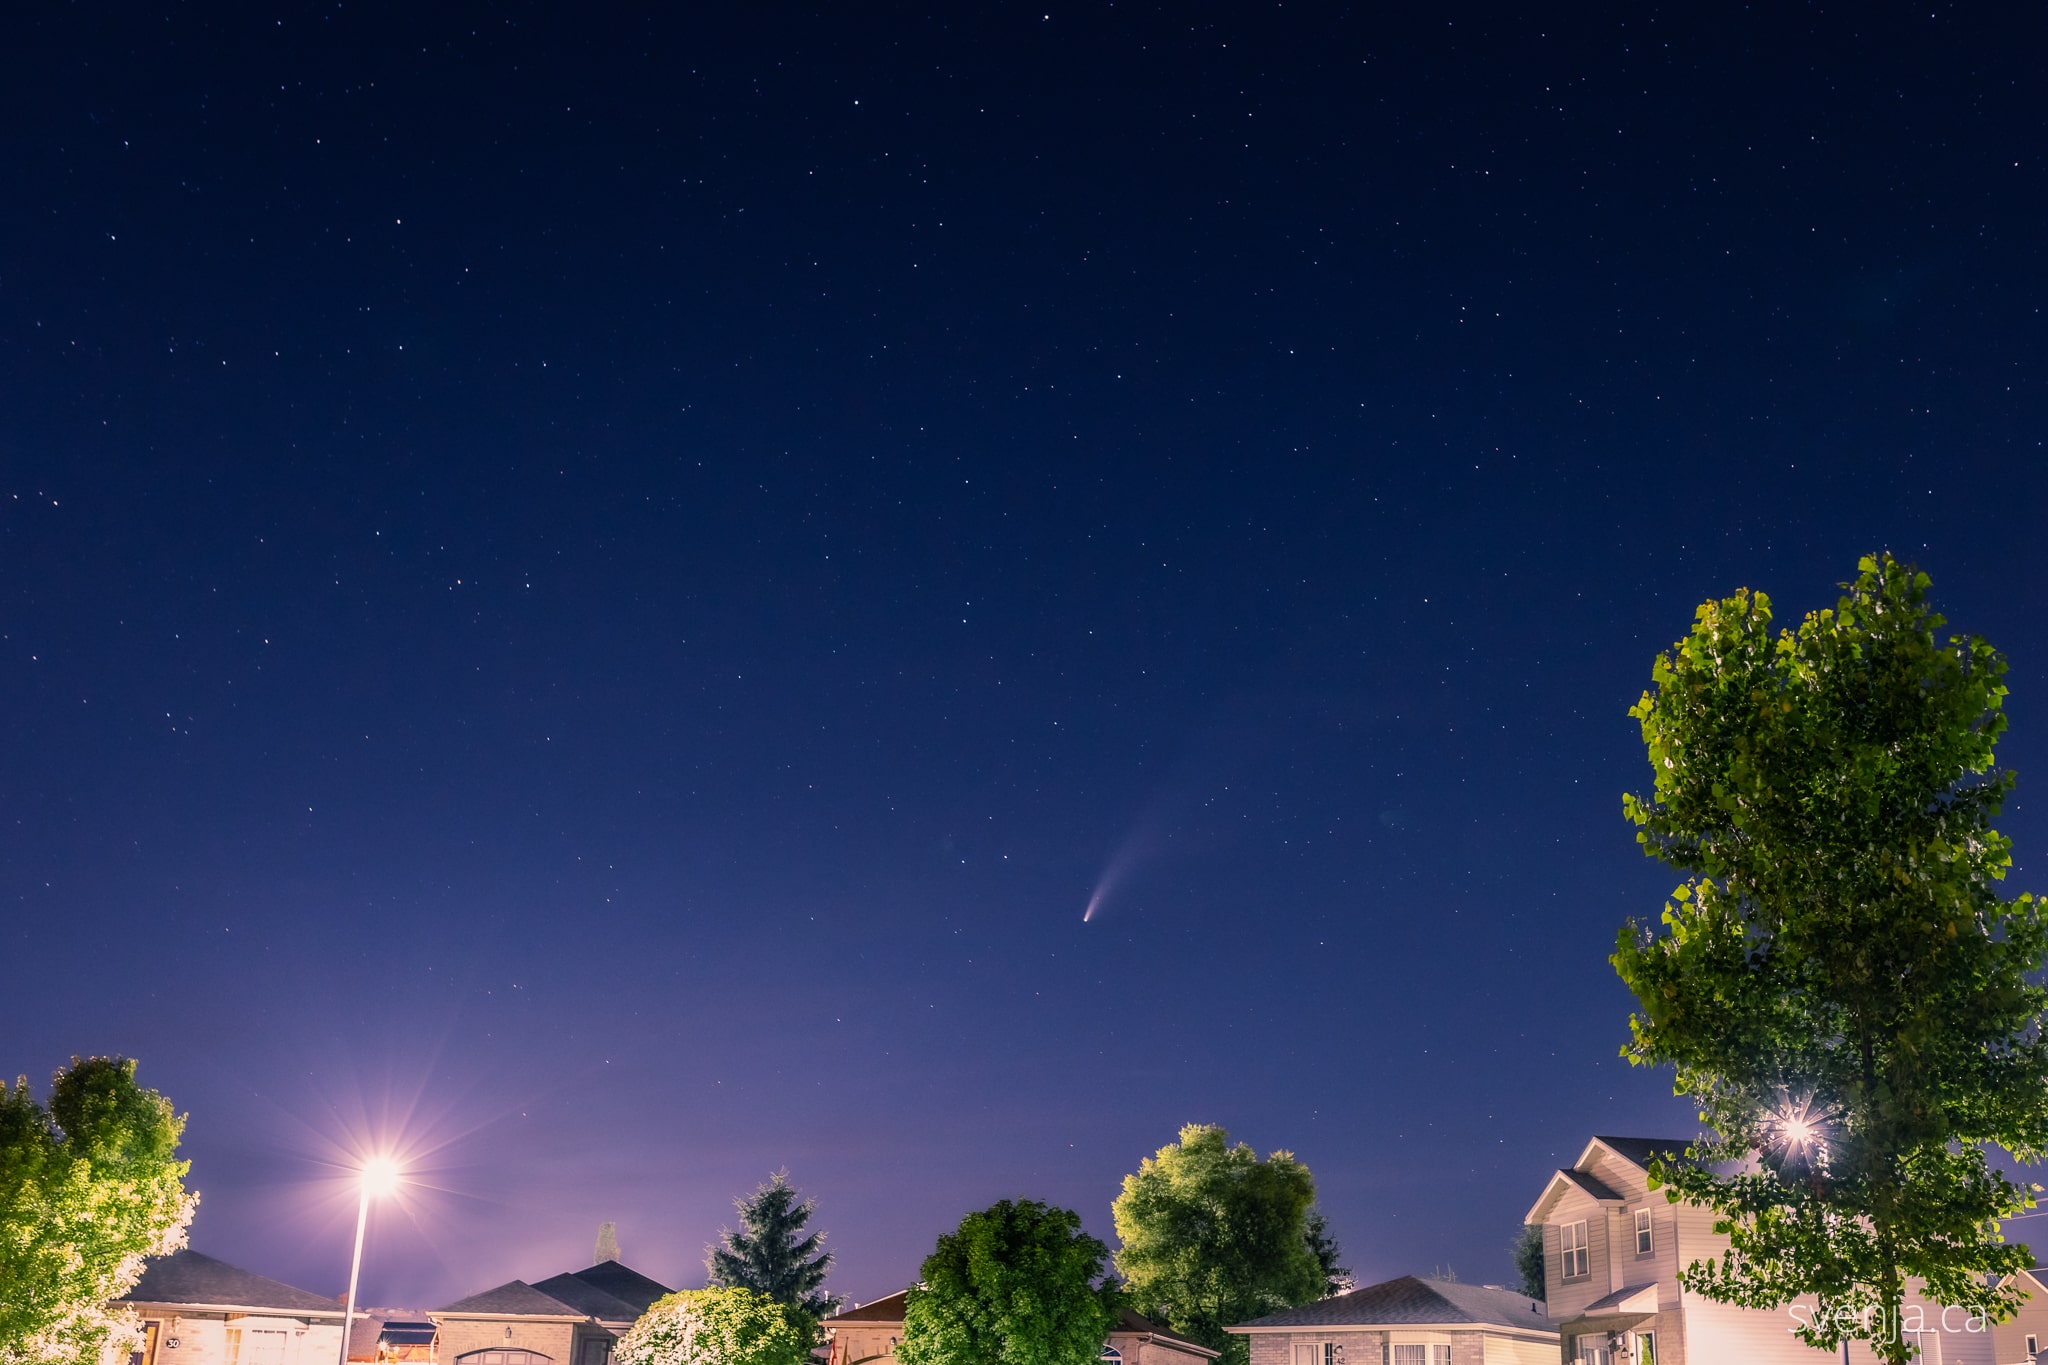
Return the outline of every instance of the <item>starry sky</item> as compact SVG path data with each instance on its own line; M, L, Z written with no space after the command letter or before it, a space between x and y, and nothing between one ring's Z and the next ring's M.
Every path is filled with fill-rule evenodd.
M2044 192L2036 17L1934 6L939 6L385 6L41 6L9 17L0 71L0 1069L42 1082L73 1053L123 1052L188 1115L199 1250L327 1294L346 1284L352 1153L397 1146L416 1182L372 1217L364 1297L414 1307L584 1264L602 1219L638 1269L690 1286L734 1195L783 1165L820 1204L844 1294L889 1293L964 1211L1013 1195L1071 1205L1106 1239L1118 1179L1191 1120L1303 1158L1360 1280L1441 1269L1501 1282L1523 1212L1591 1132L1690 1132L1667 1080L1618 1061L1629 1001L1604 959L1625 916L1654 913L1674 877L1640 857L1618 799L1648 779L1629 707L1700 599L1750 585L1806 610L1880 545L1921 561L1952 620L2009 652L2018 890L2048 837L2029 798L2048 774L2043 580Z

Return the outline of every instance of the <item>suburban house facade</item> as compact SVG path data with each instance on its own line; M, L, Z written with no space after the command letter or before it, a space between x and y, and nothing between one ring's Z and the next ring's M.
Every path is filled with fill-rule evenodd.
M907 1289L823 1320L828 1342L828 1365L895 1365L894 1351L903 1338ZM1103 1365L1209 1365L1220 1353L1166 1331L1126 1308L1108 1334L1100 1359Z
M2014 1319L1992 1327L1991 1332L1997 1365L2032 1365L2048 1347L2048 1270L2036 1269L2022 1272L2016 1277L2028 1298Z
M1409 1276L1358 1289L1225 1329L1248 1338L1251 1365L1557 1365L1560 1339L1541 1303L1508 1289Z
M1728 1238L1715 1232L1713 1212L1649 1189L1649 1164L1661 1153L1681 1158L1691 1139L1594 1136L1571 1167L1556 1171L1524 1220L1542 1231L1548 1312L1560 1335L1562 1361L1590 1365L1835 1365L1844 1355L1808 1347L1792 1332L1811 1304L1797 1303L1780 1310L1752 1310L1716 1303L1682 1288L1678 1273L1693 1262L1718 1258L1729 1246ZM1997 1353L1989 1326L1914 1295L1908 1302L1904 1325L1921 1349L1915 1365L2010 1365L2027 1357ZM1846 1359L1853 1365L1867 1365L1875 1359L1863 1343L1854 1343Z
M531 1284L515 1279L427 1314L436 1327L435 1356L438 1365L609 1365L618 1340L648 1307L671 1290L615 1261L605 1261L581 1271L568 1272Z
M186 1248L149 1261L136 1285L115 1303L132 1309L142 1322L142 1348L113 1354L104 1365L174 1365L333 1365L341 1351L344 1309L339 1301L250 1272Z

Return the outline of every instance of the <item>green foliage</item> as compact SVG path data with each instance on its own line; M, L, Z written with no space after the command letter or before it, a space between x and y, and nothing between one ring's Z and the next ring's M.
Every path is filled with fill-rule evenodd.
M2034 980L2048 942L2037 900L2000 898L2011 847L1990 825L2014 779L1993 767L1993 746L2004 728L2005 660L1980 638L1947 635L1925 596L1930 580L1886 554L1865 558L1837 604L1774 636L1768 599L1746 592L1700 607L1692 633L1654 663L1652 688L1634 708L1656 777L1652 796L1623 798L1645 851L1688 875L1664 909L1661 931L1624 927L1612 962L1639 1002L1624 1055L1636 1064L1668 1064L1716 1137L1653 1170L1674 1196L1714 1208L1734 1244L1727 1256L1686 1269L1685 1284L1715 1301L1771 1308L1810 1292L1820 1304L1799 1335L1820 1348L1863 1337L1890 1363L1912 1356L1896 1330L1906 1281L1919 1278L1932 1299L2006 1318L2020 1302L2010 1274L2032 1263L2026 1248L2003 1242L1998 1220L2032 1207L2034 1190L1991 1167L1990 1148L2030 1163L2048 1153L2048 1050L2040 1030L2048 995Z
M805 1365L811 1345L803 1320L779 1302L762 1293L742 1287L717 1287L672 1293L657 1301L636 1321L619 1344L616 1356L621 1365Z
M1004 1201L965 1217L956 1231L941 1237L906 1299L905 1337L895 1353L900 1365L1095 1365L1122 1303L1115 1286L1101 1281L1108 1248L1083 1232L1077 1214L1033 1201Z
M1545 1258L1541 1225L1525 1225L1513 1241L1511 1252L1520 1292L1539 1301L1546 1300Z
M167 1254L181 1246L198 1199L181 1185L190 1164L175 1157L184 1121L161 1095L135 1085L133 1060L115 1058L74 1059L71 1066L56 1073L47 1110L36 1102L24 1076L11 1088L0 1081L0 1365L95 1365L104 1345L133 1340L137 1325L131 1313L107 1306L139 1280L147 1256Z
M1247 1144L1230 1145L1224 1129L1193 1123L1125 1180L1112 1210L1121 1246L1115 1261L1135 1308L1194 1341L1226 1352L1226 1362L1244 1357L1245 1338L1228 1336L1223 1328L1273 1311L1312 1302L1324 1295L1331 1275L1310 1243L1308 1216L1316 1195L1312 1175L1289 1152L1277 1151L1262 1162Z
M1326 1217L1320 1209L1312 1206L1305 1215L1305 1241L1311 1255L1317 1263L1323 1282L1321 1297L1327 1297L1345 1291L1350 1283L1350 1270L1340 1264L1342 1254L1340 1246L1329 1231Z
M821 1250L825 1234L804 1232L815 1207L814 1201L799 1199L781 1170L750 1194L735 1199L741 1228L721 1230L720 1242L707 1248L706 1264L712 1286L747 1288L776 1301L797 1316L809 1342L819 1340L819 1323L837 1309L841 1299L823 1292L822 1285L833 1263L833 1254Z

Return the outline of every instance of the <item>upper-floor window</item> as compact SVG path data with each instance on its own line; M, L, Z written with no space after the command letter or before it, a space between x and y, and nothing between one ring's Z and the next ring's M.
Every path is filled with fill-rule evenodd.
M1651 1211L1646 1208L1635 1211L1634 1216L1636 1254L1640 1256L1651 1254L1653 1249L1653 1238L1651 1216Z
M1589 1260L1588 1226L1585 1220L1561 1225L1559 1231L1561 1279L1568 1280L1584 1277L1590 1273Z

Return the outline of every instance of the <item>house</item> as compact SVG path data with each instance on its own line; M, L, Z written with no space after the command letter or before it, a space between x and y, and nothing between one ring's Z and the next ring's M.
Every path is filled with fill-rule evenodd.
M896 1365L894 1351L903 1338L907 1290L844 1311L823 1321L828 1343L828 1365ZM1104 1365L1209 1365L1220 1353L1168 1332L1126 1308L1108 1334L1100 1359Z
M1540 1302L1502 1288L1409 1276L1354 1290L1225 1329L1248 1338L1251 1365L1557 1365L1560 1338Z
M259 1275L186 1248L149 1261L135 1286L115 1303L134 1309L143 1326L143 1348L128 1354L129 1365L333 1365L341 1350L344 1309L339 1301Z
M430 1365L435 1361L436 1325L419 1310L384 1308L359 1308L350 1335L348 1362L352 1365L391 1365L396 1362Z
M615 1261L603 1261L586 1269L562 1274L531 1284L516 1279L427 1314L437 1327L436 1360L442 1365L608 1365L617 1342L648 1307L672 1290Z
M1992 1326L1991 1333L1997 1365L2031 1365L2048 1346L2048 1271L2039 1268L2018 1274L2019 1286L2029 1297L2013 1320Z
M1542 1230L1548 1312L1560 1336L1563 1361L1591 1365L1833 1365L1844 1356L1809 1347L1792 1334L1812 1305L1803 1300L1778 1310L1746 1309L1714 1302L1683 1288L1678 1273L1693 1262L1719 1258L1730 1241L1715 1231L1712 1211L1649 1190L1649 1164L1660 1154L1680 1160L1691 1140L1594 1136L1571 1167L1555 1171L1524 1221ZM1921 1347L1915 1365L2005 1365L2006 1355L1995 1356L1989 1325L1957 1308L1946 1308L1910 1294L1900 1327ZM1868 1365L1874 1358L1860 1341L1847 1356L1852 1365Z

